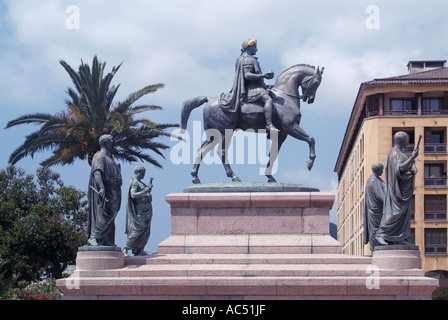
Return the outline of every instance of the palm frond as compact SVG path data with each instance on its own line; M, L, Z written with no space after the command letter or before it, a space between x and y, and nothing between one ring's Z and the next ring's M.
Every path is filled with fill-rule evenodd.
M82 83L80 78L77 72L67 63L63 60L59 60L60 63L69 75L72 80L72 81L75 86L76 90L80 93L82 92Z
M141 106L137 106L129 108L128 109L125 113L127 115L132 116L139 113L147 111L160 110L162 110L162 107L154 105L139 105Z
M8 122L5 128L10 128L17 125L24 124L31 124L29 123L40 124L44 123L47 121L51 120L54 116L50 114L46 113L36 113L32 114L26 114Z
M122 160L126 161L130 163L135 162L139 160L143 162L147 162L157 167L162 168L162 165L156 160L148 154L145 154L139 151L134 150L129 148L125 148L122 150L117 150L114 154L115 157Z
M150 85L143 88L135 92L130 94L124 101L119 103L117 109L116 107L116 112L125 113L131 106L133 104L138 100L144 96L148 94L152 93L158 90L159 89L164 87L164 84L159 83L159 84Z

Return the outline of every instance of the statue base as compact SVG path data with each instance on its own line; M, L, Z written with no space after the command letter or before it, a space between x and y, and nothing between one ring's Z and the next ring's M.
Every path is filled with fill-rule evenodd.
M418 246L412 245L385 245L381 246L376 246L372 254L372 264L378 266L380 269L395 270L421 269L421 261L420 252Z
M79 247L76 260L76 265L78 270L104 270L115 269L120 268L124 266L124 259L123 254L120 247L114 246L98 246L84 245L86 246Z
M272 182L221 182L217 183L208 183L194 184L184 189L184 193L225 193L229 192L233 193L246 192L319 192L319 190L315 188L303 185L297 184L291 184Z
M293 253L342 253L341 244L331 237L329 233L329 212L334 201L334 196L328 193L294 192L227 192L225 193L192 193L170 194L166 196L166 200L171 206L171 236L159 245L159 253L166 254L201 253L201 254L214 253L236 254L251 253L265 254L278 253L286 254Z
M349 299L431 299L432 292L438 285L438 280L425 277L423 270L406 267L405 269L373 267L373 258L341 254L341 244L329 235L329 212L334 202L334 195L320 192L191 192L170 194L165 197L171 208L171 236L159 244L159 252L148 256L124 257L124 266L119 263L106 269L97 265L102 260L93 254L91 264L83 260L77 261L78 270L70 278L57 280L57 286L63 293L63 299L98 299L205 300L236 300ZM113 257L120 262L119 251L106 252L109 260ZM96 253L79 251L79 255Z

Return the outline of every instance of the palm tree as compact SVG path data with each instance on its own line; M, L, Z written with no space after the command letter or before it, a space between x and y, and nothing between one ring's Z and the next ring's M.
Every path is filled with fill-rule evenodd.
M162 151L169 147L165 144L156 141L157 137L170 136L164 129L179 126L175 124L157 124L146 118L135 117L142 112L163 109L153 105L133 105L142 97L164 87L163 83L150 85L129 95L125 100L114 104L113 101L119 87L111 84L113 78L121 65L112 68L112 71L104 76L105 63L101 63L95 55L91 68L81 60L78 72L73 69L63 60L59 61L70 76L75 87L67 90L69 97L66 101L67 109L56 114L40 113L26 114L8 122L6 128L24 124L40 124L40 129L26 136L25 142L10 155L9 163L13 165L27 156L32 156L37 152L52 150L53 155L41 162L42 166L47 167L58 165L72 164L77 158L83 160L87 158L90 165L94 155L100 148L98 140L101 135L110 134L114 137L115 143L113 154L116 159L128 162L133 162L139 160L148 162L158 167L163 166L149 154L143 152L148 149L164 158Z

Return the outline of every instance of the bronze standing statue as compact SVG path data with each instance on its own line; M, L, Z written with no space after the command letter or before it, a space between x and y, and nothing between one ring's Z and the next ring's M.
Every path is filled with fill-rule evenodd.
M275 182L271 169L281 147L288 135L308 143L309 147L309 159L306 165L309 170L313 167L315 156L315 139L299 126L301 119L300 100L310 104L314 102L315 96L322 79L323 68L315 67L303 64L292 66L279 75L271 89L267 88L262 81L274 77L272 72L262 74L257 59L253 56L257 51L257 41L253 39L243 43L242 54L237 60L235 80L231 91L218 97L211 98L203 96L196 97L185 102L181 112L181 129L186 129L189 116L193 109L205 104L203 113L204 127L207 138L197 153L191 173L193 177L193 183L200 183L198 172L202 159L219 143L218 151L227 176L234 181L240 181L231 168L227 160L227 148L229 144L224 140L232 138L226 135L226 130L230 129L234 131L238 129L259 131L263 133L268 133L268 138L277 143L272 143L267 166L265 174L270 182ZM220 133L220 139L216 138L213 133ZM299 94L299 87L302 87L302 95Z
M110 246L114 246L115 236L115 219L121 206L121 189L122 181L120 165L114 162L111 153L113 146L113 139L111 135L104 135L99 138L101 149L93 157L89 182L88 195L88 204L89 209L87 230L88 244L94 246L101 245Z
M379 177L383 174L384 166L380 163L374 163L372 166L372 174L367 181L365 189L364 214L364 244L370 243L370 248L373 252L375 246L379 244L375 238L376 233L380 225L383 213L383 207L385 192L385 182Z
M149 185L147 185L142 181L145 175L146 169L141 166L137 166L134 170L135 175L129 182L127 198L126 221L126 226L127 242L123 250L124 255L128 257L128 250L132 250L132 254L137 256L146 255L144 249L148 241L150 234L152 215L152 198L151 191L153 186L152 183L152 177Z
M380 245L396 244L403 245L410 245L409 241L410 233L410 209L411 201L414 189L414 180L417 170L414 162L419 153L418 143L410 158L402 150L406 147L409 142L409 135L401 130L394 135L394 145L387 156L385 166L385 197L384 201L383 214L379 228L376 234L376 239Z

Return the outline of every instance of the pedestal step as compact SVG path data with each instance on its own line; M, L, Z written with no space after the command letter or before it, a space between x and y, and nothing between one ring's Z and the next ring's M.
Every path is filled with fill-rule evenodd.
M167 239L159 244L159 254L331 254L342 253L342 245L328 234L285 234L277 235L255 234L234 235L230 234L224 235L211 235L207 234L201 235L196 235L187 234L183 235L172 235Z
M216 300L220 299L255 300L322 299L356 299L379 299L384 300L391 299L430 299L432 291L436 288L437 280L419 276L384 276L374 279L366 275L362 276L308 276L255 276L249 277L223 276L217 277L209 276L129 277L122 276L94 277L81 277L68 289L67 283L69 279L61 279L57 280L58 287L62 289L66 300L87 299L136 299L167 300L171 299L194 300Z
M257 254L216 254L212 255L192 254L178 254L166 255L157 254L147 257L125 257L125 264L123 268L107 270L107 277L124 277L128 278L135 277L141 278L168 277L250 277L285 276L294 277L298 276L321 277L337 277L341 276L358 277L366 277L371 275L375 268L370 257L358 257L339 254L329 255L313 255L305 254L291 255L273 254L269 255ZM419 269L399 270L381 270L377 276L391 276L395 275L406 276L424 276L423 271ZM79 270L79 277L99 277L105 275L105 271L89 270Z
M125 266L132 266L159 264L248 264L334 264L361 264L365 265L371 263L371 257L365 257L341 254L252 254L163 254L158 253L148 256L134 256L125 258Z

